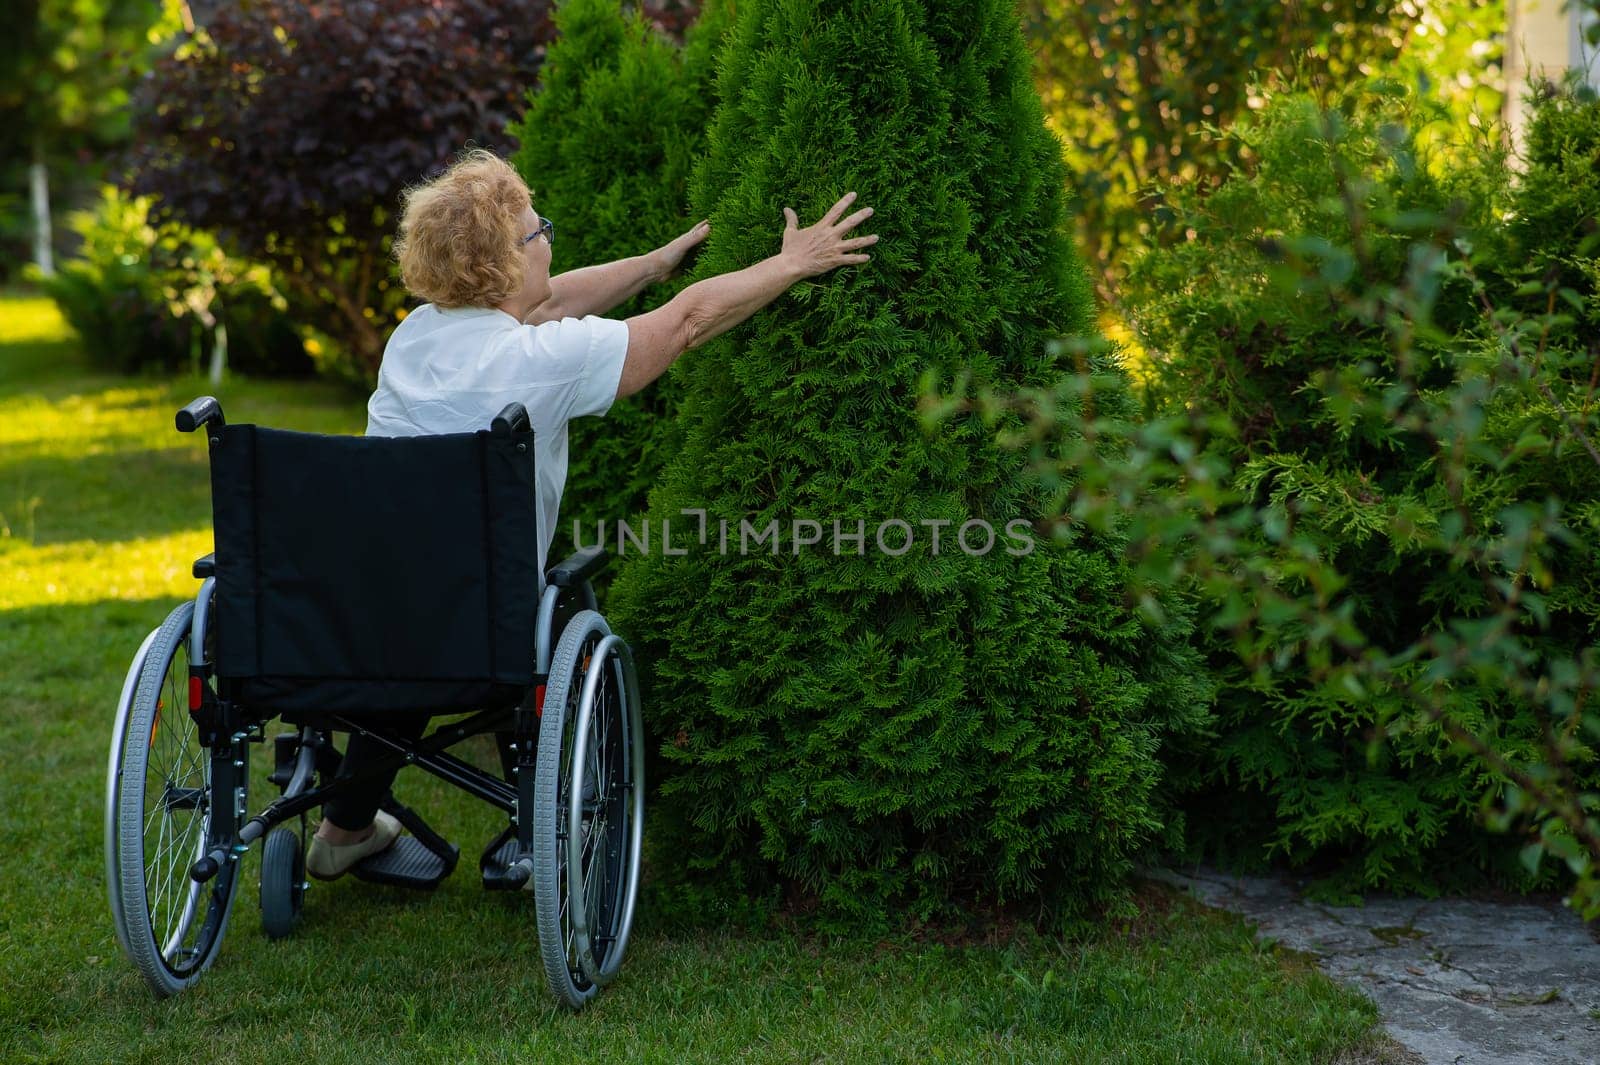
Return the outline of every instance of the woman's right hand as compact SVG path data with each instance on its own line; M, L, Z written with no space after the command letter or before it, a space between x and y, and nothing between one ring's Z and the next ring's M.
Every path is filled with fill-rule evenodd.
M842 265L870 262L870 256L857 250L874 244L879 240L876 234L848 238L849 232L874 213L871 207L863 207L840 219L857 196L852 190L840 198L817 223L804 229L798 228L798 219L792 208L784 207L786 226L783 234L781 256L790 261L804 277L816 276Z

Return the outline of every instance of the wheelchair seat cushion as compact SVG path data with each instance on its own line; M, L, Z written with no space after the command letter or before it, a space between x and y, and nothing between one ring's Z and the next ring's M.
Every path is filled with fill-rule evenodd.
M329 436L232 425L213 432L211 463L216 553L215 660L218 674L244 703L269 711L402 711L455 712L511 703L531 682L539 582L532 435L459 434L393 438Z

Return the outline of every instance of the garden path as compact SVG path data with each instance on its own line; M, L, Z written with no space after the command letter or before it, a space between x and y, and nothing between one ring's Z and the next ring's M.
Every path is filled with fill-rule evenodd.
M1262 877L1236 877L1202 868L1156 874L1159 878L1187 889L1207 905L1241 914L1258 926L1258 935L1315 957L1326 973L1367 993L1379 1006L1389 1035L1430 1065L1590 1065L1600 1062L1600 944L1578 918L1555 902L1371 897L1361 906L1332 906L1304 899L1290 880Z

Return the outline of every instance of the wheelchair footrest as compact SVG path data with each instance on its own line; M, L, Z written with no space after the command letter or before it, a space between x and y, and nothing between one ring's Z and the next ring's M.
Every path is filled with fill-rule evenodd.
M354 876L366 881L421 890L431 890L453 871L458 850L452 846L453 853L449 859L436 853L419 840L410 836L401 836L390 848L359 863L351 871Z
M513 865L523 853L513 830L509 828L490 844L480 859L480 870L484 886L487 890L520 890L528 885L530 877L527 869Z

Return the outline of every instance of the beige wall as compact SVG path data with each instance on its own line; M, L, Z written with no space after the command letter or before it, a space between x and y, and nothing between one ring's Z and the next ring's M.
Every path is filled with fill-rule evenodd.
M1507 0L1506 75L1507 79L1506 120L1514 142L1520 146L1525 118L1522 97L1529 82L1539 74L1558 80L1568 68L1585 67L1589 83L1600 89L1600 58L1583 44L1583 28L1595 19L1594 14L1575 5L1563 11L1563 0Z

